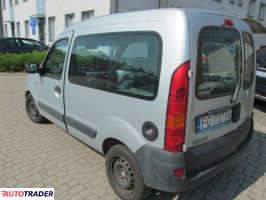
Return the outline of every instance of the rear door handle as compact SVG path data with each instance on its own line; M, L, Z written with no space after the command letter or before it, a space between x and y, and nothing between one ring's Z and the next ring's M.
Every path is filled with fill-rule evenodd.
M61 94L61 88L58 86L57 85L54 89L56 93Z

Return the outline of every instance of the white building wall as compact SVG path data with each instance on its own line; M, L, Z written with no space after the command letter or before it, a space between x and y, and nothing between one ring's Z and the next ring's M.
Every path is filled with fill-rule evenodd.
M17 5L16 6L14 2L15 19L15 21L14 19L16 29L15 34L17 37L17 26L16 28L17 22L20 22L20 29L21 37L26 37L25 34L25 21L28 20L28 21L30 20L30 16L32 16L36 15L36 0L29 0L25 2L22 1L24 0L20 0L19 4ZM32 33L31 28L29 31L30 34L29 37L34 39L38 40L37 33L34 36Z
M241 7L238 3L238 0L234 0L234 3L230 3L230 1L228 0L224 0L220 1L216 0L170 0L161 0L164 1L171 2L175 2L173 3L169 3L176 7L181 6L179 7L190 8L194 8L203 9L214 10L224 12L240 17L247 16L250 4L250 0L243 0L243 3ZM256 0L256 4L254 18L256 20L258 20L259 11L260 5L260 3L265 3L266 5L266 0ZM266 25L266 14L263 21L260 22L265 25Z
M81 20L81 12L85 11L94 10L94 17L110 14L110 1L108 0L55 0L46 0L46 41L49 45L53 42L49 41L48 32L49 34L48 25L48 18L51 17L55 17L55 35L58 36L65 28L65 15L68 14L75 14L75 22L80 22Z
M117 13L118 12L124 12L138 10L152 9L159 8L160 6L160 0L143 0L145 1L139 0L133 0L135 1L129 0L115 0L116 5L117 4L115 9Z
M242 5L239 5L238 0L234 0L234 3L230 3L229 0L185 0L137 0L133 1L131 0L110 0L118 4L113 8L118 12L122 12L135 10L152 9L160 7L160 8L173 7L193 8L211 10L223 12L239 17L243 17L247 16L250 4L250 0L243 0ZM266 13L263 20L259 20L259 13L260 3L265 3L266 5L266 0L256 0L255 10L253 19L260 21L266 28ZM266 45L266 34L254 34L255 42L255 48L258 49L262 45Z
M75 22L81 21L81 12L84 11L93 10L95 17L109 14L115 12L123 12L135 10L153 9L157 8L172 7L197 8L202 9L215 10L224 12L241 17L242 16L247 16L250 4L250 0L243 0L243 5L239 7L238 0L235 0L234 4L229 3L229 0L29 0L23 3L23 0L19 0L19 5L15 5L15 0L13 0L13 7L10 7L9 0L5 0L6 4L6 10L3 10L3 15L4 27L6 23L8 28L7 32L8 36L12 36L11 26L10 22L14 22L16 28L17 22L20 22L21 31L20 29L21 37L25 37L25 20L29 20L33 16L45 16L46 25L45 28L45 40L47 44L51 44L53 42L49 40L48 17L55 17L55 34L56 38L65 28L65 14L75 14ZM262 35L256 35L256 48L266 44L266 34ZM266 4L266 0L256 0L256 7L253 19L258 20L259 11L260 4L261 2ZM33 35L30 29L30 37L39 40L39 31L37 25L36 30L36 35ZM266 14L263 20L259 20L266 27ZM17 34L17 30L15 30L15 35Z

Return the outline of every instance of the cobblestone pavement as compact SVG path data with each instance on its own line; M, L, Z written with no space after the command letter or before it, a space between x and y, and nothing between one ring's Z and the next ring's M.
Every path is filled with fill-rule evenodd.
M85 145L69 135L53 124L38 125L31 122L27 117L24 106L24 89L25 75L19 74L0 74L0 165L0 187L54 187L56 198L64 200L71 199L77 200L82 199L96 200L99 199L106 200L119 199L114 194L107 180L104 167L104 158L100 155ZM204 184L188 192L179 194L155 193L149 198L153 200L167 200L176 199L180 200L195 199L239 199L243 200L247 199L266 200L266 103L257 102L255 112L255 134L249 149L237 160L233 163L223 172Z

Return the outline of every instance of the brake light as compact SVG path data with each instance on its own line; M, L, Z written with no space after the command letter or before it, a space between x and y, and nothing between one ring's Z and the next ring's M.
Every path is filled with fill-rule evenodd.
M222 25L226 26L230 26L230 27L234 25L233 20L229 19L224 19L224 24Z
M171 82L169 94L167 112L166 119L165 136L165 140L164 149L171 152L181 152L183 147L185 136L186 121L187 113L188 96L189 84L188 71L190 67L190 62L188 61L180 66L174 73L172 77Z
M174 172L175 176L180 177L184 177L185 172L184 169L178 169L174 170Z

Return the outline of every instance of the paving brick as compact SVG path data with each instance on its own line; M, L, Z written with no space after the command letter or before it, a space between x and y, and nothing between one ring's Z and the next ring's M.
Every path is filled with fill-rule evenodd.
M119 200L108 183L104 167L104 158L53 124L46 124L40 125L32 123L28 118L25 111L24 101L25 99L24 95L25 75L6 74L0 73L0 137L1 142L0 149L0 187L54 187L55 191L56 199L63 200L73 199L96 200ZM168 193L160 193L153 195L151 200L162 200L217 199L266 200L266 127L265 120L266 114L256 109L255 110L255 130L254 137L247 151L242 154L238 159L231 163L229 167L209 181L192 190L179 195Z

